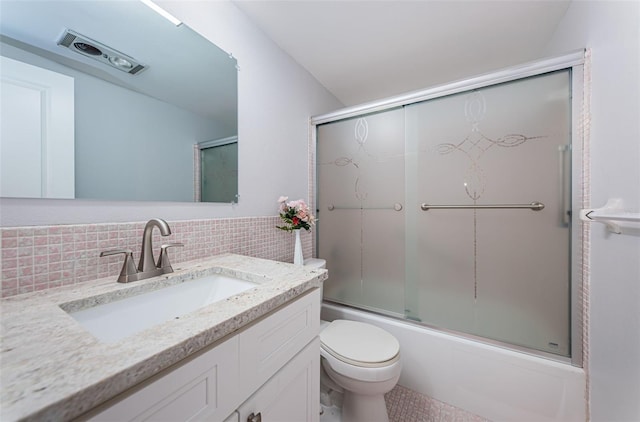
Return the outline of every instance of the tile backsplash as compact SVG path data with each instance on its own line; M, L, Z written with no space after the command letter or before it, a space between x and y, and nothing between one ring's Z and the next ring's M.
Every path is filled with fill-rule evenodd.
M146 221L141 222L65 225L0 228L2 254L0 263L1 279L1 296L4 297L107 277L117 277L121 270L123 259L122 255L99 258L101 250L118 249L131 249L137 264L139 258L143 231ZM275 228L280 222L279 216L269 216L181 221L168 221L173 235L161 237L159 231L154 229L153 245L156 258L162 243L173 242L183 243L184 247L170 249L170 259L172 264L224 253L233 253L288 262L293 261L294 235ZM304 257L310 257L312 253L312 235L303 231L301 235Z

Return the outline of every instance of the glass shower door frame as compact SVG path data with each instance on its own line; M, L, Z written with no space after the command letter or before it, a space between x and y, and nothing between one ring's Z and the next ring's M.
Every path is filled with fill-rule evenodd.
M588 146L584 144L584 132L588 116L584 115L584 74L585 50L580 50L568 54L529 63L423 90L343 109L311 118L310 125L312 163L314 163L317 141L316 137L318 125L403 106L498 84L565 69L571 69L571 176L567 183L571 188L571 209L578 210L588 207L589 190L587 169L583 164L588 156ZM589 237L589 225L583 225L578 218L571 218L571 254L570 273L571 287L570 296L571 358L563 357L469 335L470 338L566 363L579 367L583 367L583 340L586 328L584 321L586 303L583 284L589 257L585 253L585 245ZM315 207L317 195L317 172L313 171L313 185L316 192L311 192ZM313 248L317 248L318 235ZM456 335L468 336L457 332Z

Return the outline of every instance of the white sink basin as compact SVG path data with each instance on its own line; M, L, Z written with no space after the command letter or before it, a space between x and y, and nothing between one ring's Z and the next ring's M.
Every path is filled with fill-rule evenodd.
M68 313L86 329L99 339L105 342L115 342L156 325L183 316L212 303L219 301L257 286L255 283L221 275L212 275L201 278L184 282L176 285L145 293L79 311Z

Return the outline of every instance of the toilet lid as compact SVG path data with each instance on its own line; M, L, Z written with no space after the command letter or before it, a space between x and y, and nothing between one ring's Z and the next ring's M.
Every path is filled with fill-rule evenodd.
M399 344L396 338L392 335L384 330L372 325L354 321L340 320L335 320L320 332L320 339L323 347L337 358L346 361L353 361L354 363L373 364L387 362L395 358L399 352Z
M325 259L313 258L306 258L308 259L304 259L303 264L304 266L313 268L318 269L326 269L326 261Z

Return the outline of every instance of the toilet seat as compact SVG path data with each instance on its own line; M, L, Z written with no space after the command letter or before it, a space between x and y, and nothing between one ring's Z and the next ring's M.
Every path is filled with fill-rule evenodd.
M349 364L365 367L380 367L387 366L397 360L399 352L399 343L391 334L375 326L355 321L343 320L335 320L323 329L320 334L321 345L333 356Z
M328 347L321 344L321 348L325 350L326 353L331 355L335 358L347 364L359 367L368 368L379 368L388 366L394 363L399 360L399 354L397 354L391 359L385 361L372 363L364 362L359 361L350 359L337 353Z
M392 378L399 373L400 367L399 342L389 333L372 325L354 321L340 320L335 320L323 328L320 334L321 346L321 355L336 372L351 378L364 381L379 381Z

